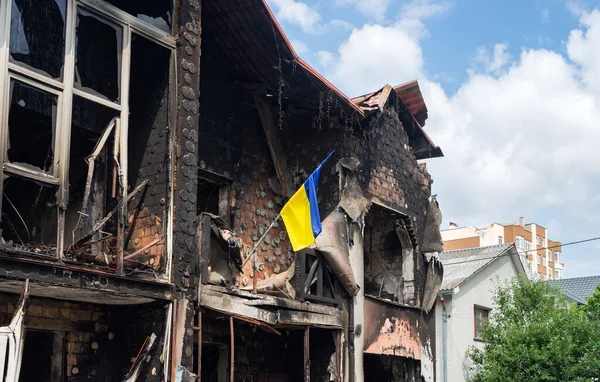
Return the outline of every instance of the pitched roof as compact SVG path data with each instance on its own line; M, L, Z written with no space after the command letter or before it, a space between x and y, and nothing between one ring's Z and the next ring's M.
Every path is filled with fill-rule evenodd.
M570 279L551 280L549 283L558 287L565 296L567 300L576 302L580 304L587 304L587 299L593 292L600 283L600 276L587 276L589 277L568 278Z
M284 99L295 102L311 109L321 110L324 101L331 103L331 115L348 115L352 121L356 118L359 122L366 118L368 110L360 106L356 100L352 100L320 74L298 55L265 0L205 0L202 7L203 17L203 44L209 37L214 39L231 61L230 75L235 82L254 90L260 89L260 93L278 94L283 91ZM423 159L443 156L441 149L427 136L418 120L426 121L427 111L418 85L415 81L401 85L395 89L399 97L404 97L410 105L406 110L414 121L414 136L409 136L412 145L424 149L416 150L416 159Z
M516 265L519 273L525 273L525 269L513 243L499 245L462 249L449 251L445 251L440 254L440 259L443 265L444 271L442 284L440 290L452 290L464 283L488 265L501 256L511 256L514 264L520 264Z
M423 100L417 81L412 81L408 83L394 87L387 85L377 91L351 99L362 110L364 115L368 116L382 109L394 96L399 99L400 109L400 115L403 126L407 133L417 159L421 159L442 157L443 153L440 147L435 144L423 129L423 125L427 116L427 109Z

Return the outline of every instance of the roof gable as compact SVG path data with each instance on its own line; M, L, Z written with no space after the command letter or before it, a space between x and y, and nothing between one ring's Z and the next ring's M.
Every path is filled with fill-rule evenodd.
M501 256L510 256L514 266L519 274L525 274L525 269L513 243L500 245L445 251L440 254L440 259L444 268L444 272L442 284L440 290L452 290L458 287L481 271Z

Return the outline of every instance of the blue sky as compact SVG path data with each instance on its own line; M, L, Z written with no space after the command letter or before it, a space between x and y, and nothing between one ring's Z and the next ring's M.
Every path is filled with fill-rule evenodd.
M350 97L376 90L387 83L394 85L417 78L429 109L426 131L444 151L446 157L428 161L427 166L434 180L433 192L437 194L447 223L451 218L462 226L517 220L521 216L550 229L550 239L567 242L600 236L600 162L596 155L600 150L600 9L600 1L547 0L267 0L299 54ZM565 277L600 274L600 240L588 244L564 247Z

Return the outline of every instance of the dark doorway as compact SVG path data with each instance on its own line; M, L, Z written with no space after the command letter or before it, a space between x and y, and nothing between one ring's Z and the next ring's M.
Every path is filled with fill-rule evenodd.
M62 354L64 349L62 345L65 336L60 333L28 330L25 336L25 341L23 349L22 366L19 380L25 382L35 381L38 382L59 382L63 381L63 376L62 369L64 364ZM35 368L30 366L35 364ZM57 341L61 343L56 344Z

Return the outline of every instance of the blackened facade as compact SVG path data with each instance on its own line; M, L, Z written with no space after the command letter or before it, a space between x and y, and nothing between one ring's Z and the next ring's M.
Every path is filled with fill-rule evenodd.
M57 381L101 380L154 381L294 381L433 380L432 361L434 332L429 303L441 275L431 231L439 231L437 203L431 197L431 177L418 160L442 155L423 131L424 114L411 111L405 88L386 88L351 101L296 55L266 3L207 0L156 1L151 3L94 0L0 1L0 145L1 173L0 314L5 326L22 306L26 315L17 337L25 332L23 353L13 360L21 363L21 379ZM319 183L319 207L325 230L315 246L294 254L278 212L319 163L333 150L335 155L324 165ZM35 373L26 366L34 358L48 365ZM18 294L28 279L29 290L20 296L30 304L18 305Z

